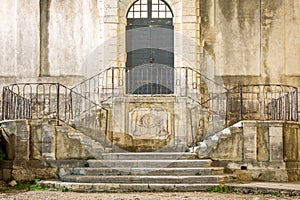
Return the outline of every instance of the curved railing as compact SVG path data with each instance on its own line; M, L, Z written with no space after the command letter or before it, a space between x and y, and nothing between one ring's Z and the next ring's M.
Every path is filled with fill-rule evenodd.
M293 121L298 121L298 89L294 86L275 84L254 84L250 85L241 85L229 91L227 95L228 96L227 117L229 121L246 120L270 120Z
M203 120L202 124L206 123L206 127L203 128L203 138L214 134L229 126L243 120L258 120L265 121L263 120L280 121L298 121L298 89L295 87L287 85L273 84L251 84L249 85L240 85L210 98L206 101L200 103L201 107L206 109L199 112L203 119L207 120L205 123Z
M2 116L2 120L27 119L57 119L78 128L91 129L104 131L106 136L107 130L108 110L107 110L98 104L90 100L78 93L65 86L58 83L21 83L19 84L13 84L3 88Z

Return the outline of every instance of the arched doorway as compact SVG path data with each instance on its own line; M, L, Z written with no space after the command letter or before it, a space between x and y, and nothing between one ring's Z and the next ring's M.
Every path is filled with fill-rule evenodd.
M137 0L130 8L127 14L126 41L126 51L127 55L126 66L126 94L170 94L174 93L174 37L173 14L169 5L164 0Z

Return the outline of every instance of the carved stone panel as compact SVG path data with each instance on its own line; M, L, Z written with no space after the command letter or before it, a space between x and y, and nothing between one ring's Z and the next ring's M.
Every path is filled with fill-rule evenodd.
M170 128L168 123L169 121L169 113L165 110L164 109L155 107L156 108L136 108L130 111L129 114L129 133L133 138L138 139L166 139L166 138L170 133Z

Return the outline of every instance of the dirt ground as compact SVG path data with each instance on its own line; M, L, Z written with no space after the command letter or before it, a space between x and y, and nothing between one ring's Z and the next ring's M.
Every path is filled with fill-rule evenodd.
M228 193L215 193L203 192L171 193L124 193L78 193L72 192L50 191L38 191L18 190L10 188L6 182L0 180L0 191L5 191L0 193L0 200L211 200L274 200L291 200L300 199L300 196L296 197L291 197L268 195L254 195L250 194Z
M187 199L196 200L205 200L209 199L216 200L229 200L227 199L236 200L283 200L300 199L300 197L289 197L266 195L256 195L232 193L228 193L224 194L220 193L204 193L200 192L188 193L126 193L78 193L68 192L46 191L29 191L25 192L15 191L13 192L0 193L0 200L55 200L85 200L83 199L92 200L189 200Z

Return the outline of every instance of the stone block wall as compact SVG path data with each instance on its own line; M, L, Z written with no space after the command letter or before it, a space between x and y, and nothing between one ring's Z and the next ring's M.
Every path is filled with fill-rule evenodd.
M289 176L289 181L299 181L300 179L300 148L299 139L300 129L300 125L297 123L292 123L288 124L285 124L284 129L284 141L283 139L284 145L284 161L286 162L286 166Z
M76 165L79 162L93 157L92 153L86 149L86 146L82 145L78 139L73 139L68 135L77 133L73 128L60 124L55 120L39 119L41 120L18 120L1 122L2 139L1 141L6 154L6 160L1 163L1 170L2 178L8 180L13 177L17 181L33 180L36 178L43 178L47 179L52 178L57 178L59 175L59 167L71 166L74 162L73 159L77 160Z
M229 135L222 135L219 140L217 145L211 154L211 158L215 160L215 164L225 166L230 171L237 174L239 180L243 180L250 181L254 180L259 181L298 181L299 167L299 163L300 159L298 145L299 147L299 142L298 138L299 134L299 123L293 122L271 121L243 121L241 129Z

